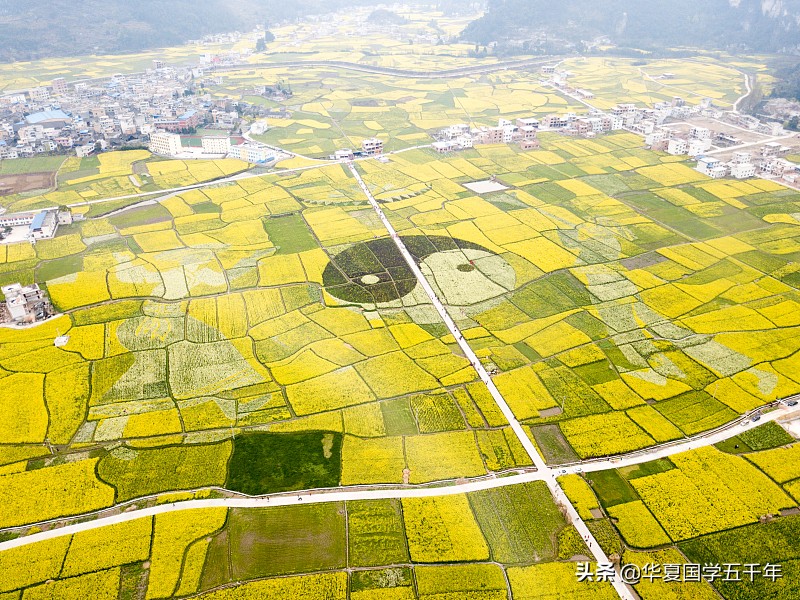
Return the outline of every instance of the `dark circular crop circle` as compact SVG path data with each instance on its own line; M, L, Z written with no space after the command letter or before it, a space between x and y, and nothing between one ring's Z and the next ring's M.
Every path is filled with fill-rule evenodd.
M409 294L417 286L417 280L392 239L383 238L356 244L335 256L328 264L323 273L323 281L326 291L339 300L351 303L362 304L385 303L400 299ZM456 250L474 250L489 252L486 248L468 241L442 236L411 235L400 237L418 265L434 253ZM464 264L457 267L464 272L475 270L474 265ZM466 271L461 267L469 267Z

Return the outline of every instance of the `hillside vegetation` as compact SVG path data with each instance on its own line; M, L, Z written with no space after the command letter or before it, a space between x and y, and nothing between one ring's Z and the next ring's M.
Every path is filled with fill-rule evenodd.
M650 0L643 2L628 0L568 0L555 6L546 0L490 0L486 15L469 26L463 36L466 40L482 44L498 41L500 46L532 40L539 31L551 38L561 38L574 42L606 37L618 45L642 48L706 47L771 52L792 52L800 48L800 1L793 0Z

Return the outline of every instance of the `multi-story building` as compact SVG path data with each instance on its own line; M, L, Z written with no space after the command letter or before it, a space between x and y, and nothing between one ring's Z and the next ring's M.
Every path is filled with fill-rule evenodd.
M244 143L246 144L235 145L231 146L228 155L229 157L255 164L263 164L275 160L275 152L267 147L254 144Z
M668 141L672 135L672 131L668 129L664 128L659 128L646 135L645 140L645 145L651 147L655 146L662 142Z
M383 154L384 148L384 142L378 138L371 138L363 140L362 145L362 150L365 154L369 156L373 156Z
M29 212L27 213L8 213L0 215L0 227L11 227L26 226L31 224L36 214L35 212Z
M535 118L521 118L516 120L516 125L521 129L527 127L532 127L538 129L540 124L539 120Z
M28 324L48 318L53 312L52 307L45 293L35 284L24 286L18 283L2 286L2 291L5 297L5 306L11 321L20 324Z
M679 138L674 138L669 140L667 147L667 153L674 155L684 155L688 153L689 148L687 140Z
M201 143L204 153L211 154L216 154L227 155L231 149L231 141L229 136L203 136L201 139Z
M475 144L499 144L503 143L504 133L503 129L499 127L491 127L491 128L483 126L473 131L472 136Z
M554 129L562 129L568 127L570 122L566 115L548 115L542 120L542 124L545 128Z
M80 145L75 148L76 156L80 158L85 158L92 155L96 150L95 144L92 143L88 144L84 144Z
M731 176L737 179L744 179L754 177L756 174L756 165L752 163L731 163L729 166Z
M502 131L502 142L508 144L509 144L519 139L519 131L517 127L509 122L499 127Z
M33 144L41 140L45 139L44 127L40 125L31 125L29 126L21 127L17 132L17 136L20 143L25 144Z
M690 130L689 135L690 138L702 140L712 140L712 132L708 128L696 126L692 126Z
M701 155L710 150L712 145L710 139L691 139L688 141L687 154L693 157Z
M731 164L752 164L752 156L750 153L743 151L735 152L731 161Z
M180 154L182 151L181 137L177 134L165 132L156 132L150 135L150 139L149 150L154 154L173 156Z
M726 166L722 164L720 160L712 157L702 156L698 158L698 163L696 167L697 171L712 178L721 178L727 175L728 170Z
M172 132L181 131L187 131L200 125L203 121L203 114L196 110L190 110L173 119L169 118L156 119L155 124L157 128Z
M771 142L764 144L761 149L761 157L768 158L780 156L782 153L782 145L776 142Z
M50 96L50 91L45 87L32 88L34 89L29 90L28 94L30 98L31 102L43 102L49 100Z
M618 104L610 110L613 116L619 116L623 117L623 118L636 113L637 109L635 104Z
M62 77L54 79L51 83L53 93L57 96L63 96L67 94L68 90L67 81Z
M29 238L33 243L37 240L48 239L54 237L58 226L58 217L56 211L42 211L34 216L33 220L29 226Z
M463 123L450 126L440 131L438 137L443 139L450 140L469 134L470 130L469 125Z
M760 169L762 173L778 177L782 177L787 173L795 171L797 167L795 164L782 158L772 157L762 163Z

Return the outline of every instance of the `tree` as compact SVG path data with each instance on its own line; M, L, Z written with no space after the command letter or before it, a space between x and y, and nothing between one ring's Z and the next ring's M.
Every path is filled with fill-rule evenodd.
M796 131L800 130L800 118L796 115L790 118L788 122L787 127L789 130Z
M268 29L265 26L265 32L264 39L265 43L270 43L274 41L275 41L275 37L273 33Z
M266 43L264 39L265 38L259 38L256 45L256 52L264 52L266 49Z

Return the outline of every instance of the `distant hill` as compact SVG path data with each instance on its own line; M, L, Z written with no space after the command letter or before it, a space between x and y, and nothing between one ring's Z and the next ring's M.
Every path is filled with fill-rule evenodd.
M537 34L578 43L604 37L621 46L648 49L687 46L762 52L800 52L800 0L563 0L556 4L548 0L489 0L488 10L484 17L472 23L463 34L464 40L485 45L495 41L507 49L531 42Z
M23 0L0 0L0 62L7 62L57 56L131 52L178 44L210 34L237 30L250 31L257 24L272 23L309 14L321 14L337 10L346 5L377 5L381 0L348 0L344 2L328 0Z
M379 25L401 25L409 21L408 20L394 12L384 9L375 9L370 15L367 20L371 23Z

